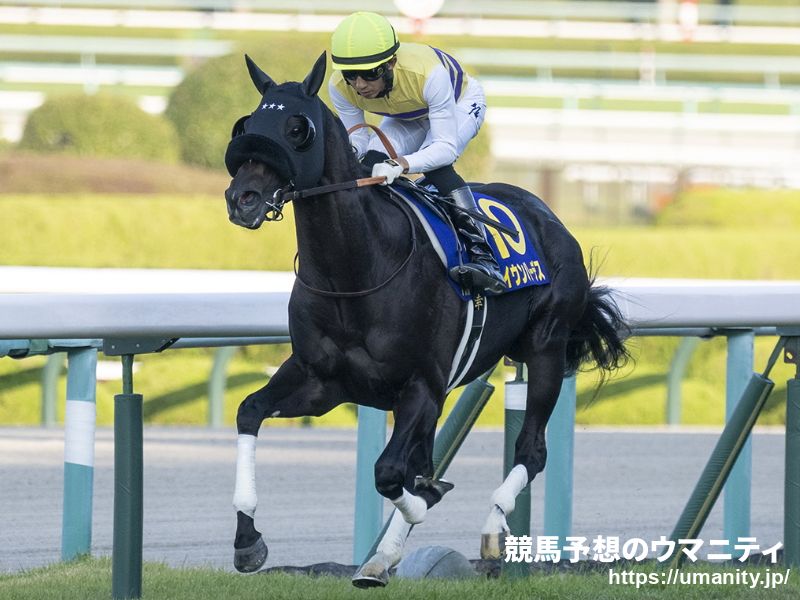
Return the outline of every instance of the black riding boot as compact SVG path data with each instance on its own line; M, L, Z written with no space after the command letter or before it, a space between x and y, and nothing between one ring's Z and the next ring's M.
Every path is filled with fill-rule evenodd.
M459 232L463 237L472 262L455 267L450 270L451 277L460 282L467 288L478 289L490 294L500 294L507 288L497 262L492 253L486 239L486 231L483 224L476 222L470 215L458 210L452 210L451 214L454 223ZM463 186L452 191L450 197L458 207L474 211L478 211L472 192L468 186Z

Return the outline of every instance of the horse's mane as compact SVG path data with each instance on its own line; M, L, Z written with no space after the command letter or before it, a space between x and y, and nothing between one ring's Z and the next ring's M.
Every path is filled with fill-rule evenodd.
M318 98L323 107L324 127L327 133L325 150L326 156L335 156L344 163L344 168L357 177L369 177L371 173L371 167L364 166L357 158L350 141L349 135L343 123L324 101ZM381 185L380 190L385 192L386 188Z
M323 114L325 121L324 128L327 133L325 151L327 156L331 156L335 155L346 164L346 168L353 173L359 173L362 168L355 155L351 150L351 146L348 133L343 123L323 101L319 99L323 107Z

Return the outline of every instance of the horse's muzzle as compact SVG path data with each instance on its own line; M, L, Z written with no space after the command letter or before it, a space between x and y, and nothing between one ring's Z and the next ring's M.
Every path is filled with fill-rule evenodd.
M225 194L229 220L235 224L250 229L258 229L265 220L267 205L261 194L257 192L249 190L241 192L228 188Z

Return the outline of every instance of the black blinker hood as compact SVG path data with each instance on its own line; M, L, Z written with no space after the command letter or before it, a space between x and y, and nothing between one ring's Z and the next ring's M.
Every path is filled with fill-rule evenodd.
M291 82L277 85L246 56L248 70L255 85L263 95L260 104L246 120L237 123L225 155L225 165L230 175L234 177L241 166L250 159L265 163L283 179L293 182L296 189L305 189L317 185L322 176L324 164L324 118L322 101L316 96L325 74L325 52L318 59L311 72L302 83ZM308 121L315 131L315 136L312 142L299 149L295 148L287 137L287 123L292 116L299 116Z

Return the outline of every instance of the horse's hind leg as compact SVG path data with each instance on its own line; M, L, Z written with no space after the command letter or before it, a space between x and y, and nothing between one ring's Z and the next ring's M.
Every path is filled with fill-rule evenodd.
M526 413L521 431L515 444L514 466L504 481L492 494L490 513L482 529L481 558L500 558L502 554L503 540L509 529L505 517L514 510L516 497L524 488L545 467L546 457L545 428L560 393L566 362L566 335L555 335L544 349L534 352L527 361L529 380L527 388Z
M235 488L233 502L237 515L237 528L234 543L234 565L239 572L253 572L261 568L267 558L268 550L260 532L255 529L254 518L257 502L255 479L255 452L256 438L263 420L270 417L289 418L303 416L316 416L324 414L343 401L343 397L329 386L324 390L320 382L297 362L294 357L290 357L264 387L249 395L240 405L237 415L238 445Z

